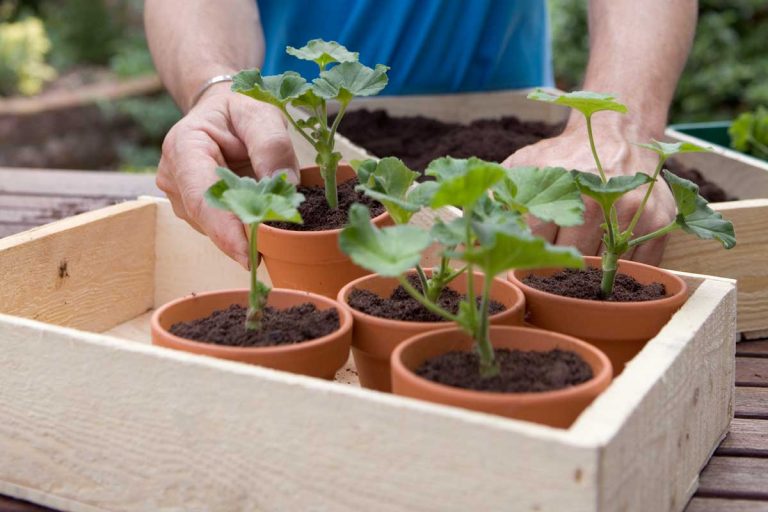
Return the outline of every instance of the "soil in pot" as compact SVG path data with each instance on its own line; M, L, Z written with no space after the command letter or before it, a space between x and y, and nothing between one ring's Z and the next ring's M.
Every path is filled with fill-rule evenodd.
M366 314L387 319L414 322L439 322L445 319L428 310L411 296L402 286L397 286L388 298L383 297L369 290L354 289L350 292L347 302L353 308ZM459 303L467 297L447 286L442 292L437 304L444 309L454 314L458 313ZM506 307L499 302L492 300L489 306L491 315L504 311ZM408 280L416 289L421 290L419 279L416 275L409 275Z
M267 225L281 229L296 231L319 231L343 228L346 224L348 219L348 212L353 203L360 203L366 205L369 209L372 218L384 213L385 209L383 205L366 196L361 192L354 190L359 181L355 178L341 183L337 185L338 203L338 209L331 209L327 203L324 187L300 185L296 189L305 196L305 200L298 208L304 222L303 224L298 224L283 222L272 222Z
M288 308L280 309L267 306L263 312L262 329L258 331L244 329L244 325L247 308L234 304L223 310L217 310L207 317L186 322L180 322L171 326L170 332L175 335L190 340L225 346L244 347L264 347L293 344L322 337L336 331L340 325L338 312L335 308L320 310L312 303L304 303Z
M666 290L664 284L656 282L643 284L627 274L617 273L612 295L607 298L603 297L601 290L602 271L594 267L582 270L572 269L565 269L549 276L540 276L532 274L523 279L524 283L539 290L562 296L580 299L617 302L637 302L648 301L662 298L666 296Z
M593 377L592 369L579 355L573 352L556 349L547 352L495 349L496 360L500 367L499 375L485 379L479 373L479 357L475 352L452 351L426 360L414 373L433 382L464 389L505 393L536 392L559 390L586 382Z
M490 161L501 162L518 149L561 133L564 125L522 121L515 117L508 116L497 119L481 119L468 124L448 123L420 116L391 116L384 110L368 110L364 109L346 113L338 130L353 142L377 156L394 156L403 160L410 168L422 172L433 159L449 155L458 158L466 158L473 156ZM670 159L665 166L672 172L697 184L703 197L712 202L717 202L737 199L728 195L721 187L704 178L697 169L689 169Z

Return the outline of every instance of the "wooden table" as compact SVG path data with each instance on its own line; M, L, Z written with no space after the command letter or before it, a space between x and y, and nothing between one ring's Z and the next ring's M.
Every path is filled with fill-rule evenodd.
M768 339L738 343L737 348L735 417L731 424L731 430L701 474L698 490L685 512L768 512ZM142 195L161 195L154 185L154 177L145 175L132 175L107 172L40 171L0 169L0 237L28 229L66 215L99 207ZM39 512L53 510L0 495L0 512Z

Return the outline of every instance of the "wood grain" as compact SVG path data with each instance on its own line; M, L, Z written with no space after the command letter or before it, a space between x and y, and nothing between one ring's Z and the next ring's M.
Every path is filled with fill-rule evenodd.
M735 391L735 417L743 418L768 419L768 388L762 387L746 387L738 386Z
M768 387L768 358L748 357L738 357L736 360L736 386Z
M91 171L45 170L22 168L0 168L0 194L8 195L47 196L56 197L71 196L99 198L110 197L135 198L140 195L151 195L161 197L165 195L156 187L154 175L146 174L133 174L110 171Z
M766 483L766 475L768 475L768 458L731 457L718 456L713 457L701 475L697 495L704 497L725 497L739 499L768 500L768 487Z
M706 498L694 497L684 512L768 512L768 501L737 500L733 500L718 498Z
M155 205L150 202L133 201L73 217L0 240L0 273L3 277L3 285L0 289L0 312L34 319L58 325L94 330L108 329L152 308L154 261L154 247Z
M759 341L748 341L737 343L736 348L737 357L738 356L768 357L768 340L763 340Z
M716 455L726 455L756 457L768 457L768 420L762 419L749 419L735 418L731 423L729 432L725 439L717 449ZM768 415L768 402L763 402L763 408Z

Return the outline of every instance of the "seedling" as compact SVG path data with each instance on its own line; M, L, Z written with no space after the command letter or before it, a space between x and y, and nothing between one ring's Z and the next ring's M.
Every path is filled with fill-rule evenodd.
M603 241L605 248L602 258L602 273L601 290L603 297L611 297L620 257L630 249L646 242L665 235L678 228L702 239L715 239L727 249L734 247L736 242L732 223L723 219L722 215L709 208L707 201L699 195L698 186L662 168L667 159L675 154L708 151L688 142L666 143L653 140L649 143L636 145L658 154L658 162L652 174L639 173L608 178L599 158L592 130L591 118L596 112L607 111L626 113L628 108L611 95L582 91L560 94L552 94L539 90L528 95L529 99L567 106L580 112L585 116L588 141L599 176L589 172L572 171L581 193L595 200L600 206L604 219L602 226L604 232ZM651 233L635 237L634 231L661 173L670 187L676 203L677 215L671 223ZM629 224L623 230L619 225L616 205L621 196L644 185L648 185L638 209L634 213Z
M263 310L266 304L270 288L258 280L257 269L259 261L257 240L259 224L266 221L280 221L296 223L303 223L297 208L304 200L304 196L296 191L295 186L287 181L283 173L257 181L249 177L241 177L226 168L218 167L216 172L221 179L212 185L205 193L205 198L208 203L217 208L233 213L248 227L250 236L249 243L250 282L249 303L244 327L249 330L260 330Z
M454 322L474 339L482 376L495 376L499 370L489 336L489 311L491 287L494 277L513 268L533 268L549 266L581 267L583 259L575 249L552 246L542 239L532 235L523 216L529 214L566 225L578 224L582 221L583 205L573 177L563 168L536 169L532 168L510 169L474 158L464 160L446 157L435 160L427 167L426 174L435 177L435 181L409 188L415 176L397 159L385 159L379 162L367 161L357 166L362 189L387 207L397 225L380 229L371 223L366 206L354 205L350 211L349 224L340 235L340 247L357 264L386 277L396 277L405 290L428 310L446 320ZM415 267L423 280L419 265L423 251L434 243L440 248L441 263L434 275L448 276L434 286L443 286L462 273L466 274L467 292L456 314L443 309L432 294L429 281L419 292L406 278ZM430 230L406 223L414 213L426 206L436 211L448 205L460 207L464 215L448 222L437 220ZM474 282L476 269L483 274L482 293L476 297ZM458 270L450 269L450 260L459 260L463 266Z
M300 135L310 143L316 152L316 162L319 167L324 182L326 199L330 208L335 209L338 205L336 178L337 167L342 155L334 149L336 132L349 104L354 97L377 95L388 84L387 67L379 63L373 69L358 62L358 53L349 51L337 42L314 39L301 48L286 47L287 53L300 59L315 62L319 69L319 76L310 82L294 71L288 71L278 75L262 76L259 69L244 70L235 75L232 90L277 107ZM328 101L338 101L339 109L332 123L328 121ZM307 119L296 117L288 110L288 105L309 111L310 115Z
M731 138L731 146L736 150L751 154L759 158L768 159L768 108L760 106L753 112L746 112L741 114L732 124L729 129L729 134Z

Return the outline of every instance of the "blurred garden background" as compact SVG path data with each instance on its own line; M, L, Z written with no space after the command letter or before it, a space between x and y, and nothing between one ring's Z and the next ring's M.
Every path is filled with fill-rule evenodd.
M112 169L130 172L152 172L159 158L162 139L181 114L153 76L153 68L142 30L142 0L0 0L0 166L90 169ZM768 3L764 0L700 0L700 15L695 44L672 107L670 122L679 122L733 119L737 114L768 103ZM578 88L586 61L588 44L586 0L549 0L557 85L564 90Z

